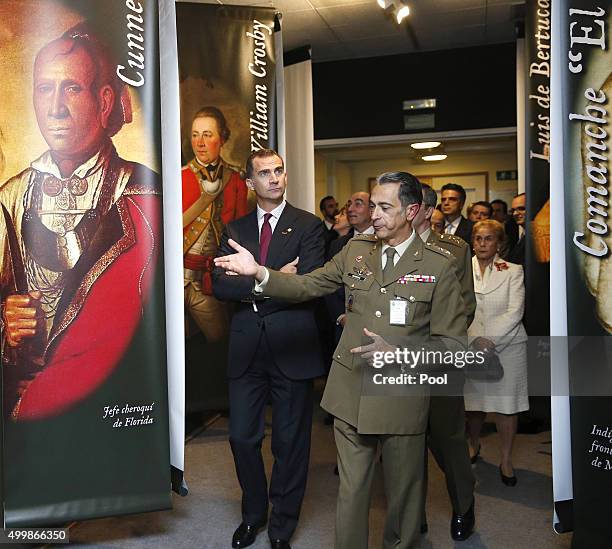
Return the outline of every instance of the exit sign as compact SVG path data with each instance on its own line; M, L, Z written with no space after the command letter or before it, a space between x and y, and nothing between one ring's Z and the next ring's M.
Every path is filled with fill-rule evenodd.
M517 170L507 170L503 171L497 171L496 174L496 179L499 181L512 180L516 180L518 179L518 175Z

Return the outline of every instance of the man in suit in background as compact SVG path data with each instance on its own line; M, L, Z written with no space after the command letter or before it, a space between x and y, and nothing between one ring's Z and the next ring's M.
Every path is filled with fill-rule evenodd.
M465 415L463 393L464 376L462 371L452 367L448 375L449 382L446 386L432 387L432 394L430 402L428 432L428 444L439 466L444 473L448 492L453 508L453 513L450 526L452 538L457 541L465 540L471 535L474 525L474 485L475 481L471 466L468 446L465 434ZM431 230L431 216L435 210L437 199L436 192L428 185L422 183L423 203L414 220L414 228L424 242L446 249L454 256L458 279L461 285L462 303L469 326L474 318L476 303L473 285L471 247L463 240L455 235L439 234ZM421 531L427 531L425 508L427 489L427 483L424 483L423 500L423 518L421 524Z
M519 232L518 227L512 216L508 216L508 207L506 202L500 199L496 199L491 202L491 204L493 211L491 218L503 224L506 235L506 241L500 254L501 257L506 258L508 253L517 243L519 236Z
M507 257L507 260L512 263L519 264L524 266L525 262L525 230L526 208L526 197L525 193L520 193L513 198L511 205L511 213L518 227L519 235L518 241L510 251Z
M324 228L325 242L325 252L328 252L331 242L338 238L338 233L333 228L335 222L335 218L339 211L338 208L338 203L333 196L329 195L321 199L319 206L323 219L322 223Z
M461 185L453 183L448 183L443 186L441 190L441 204L442 212L445 217L445 227L444 232L447 234L452 234L461 238L469 244L471 244L471 236L473 223L464 217L461 213L466 201L466 193L464 189Z
M218 300L237 302L231 325L228 366L230 401L230 442L242 491L242 522L232 537L232 547L247 547L254 542L259 529L264 526L268 517L268 487L261 451L264 429L265 404L269 396L272 403L272 451L275 460L269 491L269 497L272 507L268 528L272 549L288 549L290 539L296 527L305 490L309 459L312 415L312 379L325 374L312 303L294 305L274 299L255 299L253 295L254 278L250 276L236 276L216 268L213 273L213 291ZM257 209L246 216L227 225L222 237L218 256L233 253L228 240L239 242L253 254L261 264L274 269L305 274L322 265L324 258L323 224L316 216L292 206L284 199L286 176L283 159L274 151L264 149L251 154L246 164L247 186L257 194Z
M430 221L431 223L431 230L439 234L444 234L444 230L445 220L444 216L441 211L441 210L436 208L432 213Z

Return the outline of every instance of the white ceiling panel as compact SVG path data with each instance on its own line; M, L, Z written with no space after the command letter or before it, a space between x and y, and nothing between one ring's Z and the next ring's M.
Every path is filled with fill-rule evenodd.
M426 51L509 42L515 39L515 22L516 6L524 4L524 0L411 0L412 12L408 20L413 34L417 40L416 44L408 35L405 25L399 26L393 21L386 18L374 0L227 0L204 0L205 3L266 6L275 8L282 13L283 39L286 50L310 44L314 61Z

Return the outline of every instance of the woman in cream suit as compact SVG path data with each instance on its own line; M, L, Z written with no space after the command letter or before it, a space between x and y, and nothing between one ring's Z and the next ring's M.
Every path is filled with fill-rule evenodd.
M509 486L517 485L512 464L512 447L517 427L517 413L528 410L526 333L521 320L523 315L525 294L523 280L523 270L521 266L503 261L499 258L498 253L504 242L505 235L503 226L498 221L486 220L475 224L472 237L474 251L473 264L474 289L477 300L475 318L468 331L471 346L477 350L496 350L504 369L504 377L498 381L478 381L468 379L465 386L465 405L473 464L478 457L480 449L479 437L486 413L494 413L501 446L500 475L502 482Z

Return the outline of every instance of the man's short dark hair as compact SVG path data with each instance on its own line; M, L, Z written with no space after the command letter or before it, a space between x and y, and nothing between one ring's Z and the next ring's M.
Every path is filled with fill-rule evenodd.
M424 183L421 183L423 195L423 202L426 208L435 208L437 204L437 194L435 190L429 185Z
M423 195L421 185L416 177L407 172L387 172L377 176L377 184L382 185L392 183L399 183L398 197L403 208L405 208L412 204L421 204L423 200Z
M498 199L496 199L490 202L491 206L492 206L495 204L501 204L503 208L504 214L507 214L508 210L508 206L506 202L504 200Z
M519 197L524 196L525 196L525 192L520 193L516 194L513 198L513 200Z
M274 150L270 149L261 149L251 153L247 159L246 164L246 177L251 179L253 176L253 160L257 158L261 158L278 157L281 161L284 169L284 161L280 154Z
M324 210L325 202L331 199L331 200L335 200L335 198L331 195L329 195L324 197L320 200L319 207L319 208L322 213Z
M221 110L213 106L206 106L199 109L192 118L192 122L198 118L208 117L212 118L216 121L219 131L220 136L224 143L230 138L231 133L224 116Z
M447 190L449 190L457 192L460 194L460 200L462 204L465 203L466 199L466 192L464 188L460 185L455 183L448 183L443 186L442 185L441 191L443 192Z
M487 201L477 201L471 205L472 209L477 205L482 206L488 209L489 214L489 217L491 217L493 212L492 204Z

